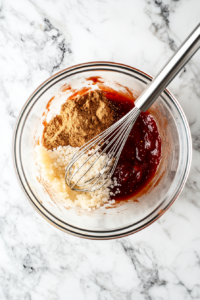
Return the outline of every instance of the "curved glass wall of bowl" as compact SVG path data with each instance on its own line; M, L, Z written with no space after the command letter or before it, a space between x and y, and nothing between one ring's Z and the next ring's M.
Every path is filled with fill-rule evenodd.
M125 90L123 85L133 92L136 97L144 90L146 86L151 80L151 76L139 70L128 66L107 62L93 62L71 67L56 74L50 78L37 89L33 93L24 106L18 120L14 137L13 149L14 161L18 177L25 192L30 201L39 213L48 221L53 225L67 232L80 237L96 239L108 239L121 237L138 231L149 225L161 216L170 206L175 200L181 191L187 178L191 162L191 138L188 123L184 114L178 102L172 94L166 90L161 95L151 109L152 114L157 123L161 135L162 143L162 158L160 166L155 176L147 193L138 196L137 201L126 202L121 205L115 205L110 209L101 208L94 211L88 211L76 207L68 209L64 205L56 201L56 196L50 195L38 179L40 175L36 161L35 146L38 139L42 137L43 126L41 117L49 100L54 96L59 95L52 102L52 106L47 117L47 121L51 118L53 114L59 113L61 105L66 99L66 94L60 95L60 89L64 84L70 84L72 88L78 90L84 87L95 89L100 88L96 85L93 85L86 79L93 76L101 76L103 82L102 86L105 85L116 90Z

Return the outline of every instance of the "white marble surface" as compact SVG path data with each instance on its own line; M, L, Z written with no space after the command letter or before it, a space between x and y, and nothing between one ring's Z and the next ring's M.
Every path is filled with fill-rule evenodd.
M14 171L11 151L14 126L18 115L24 103L35 88L52 74L71 65L94 60L107 60L128 64L155 75L184 39L200 20L200 0L194 0L75 0L2 0L0 4L0 124L1 132L0 167L0 299L29 300L70 300L74 299L101 300L135 300L200 299L200 116L200 50L185 69L170 85L170 89L179 100L189 120L193 139L193 161L189 178L181 195L165 215L150 227L136 234L123 239L108 241L93 241L80 239L61 232L42 219L32 207L20 187Z

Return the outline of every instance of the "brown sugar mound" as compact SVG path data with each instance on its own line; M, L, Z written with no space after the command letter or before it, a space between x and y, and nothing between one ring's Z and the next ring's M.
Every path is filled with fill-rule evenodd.
M113 124L116 118L116 110L114 106L110 103L102 91L96 90L83 95L67 101L61 106L60 115L57 115L45 126L43 134L43 146L49 150L56 148L61 145L61 146L65 146L69 145L73 147L80 147L94 137L106 129Z

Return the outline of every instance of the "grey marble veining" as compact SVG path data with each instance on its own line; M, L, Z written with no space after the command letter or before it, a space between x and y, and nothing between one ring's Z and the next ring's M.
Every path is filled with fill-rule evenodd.
M118 62L130 65L155 75L200 20L200 0L194 0L78 0L28 0L2 0L0 4L0 124L1 131L0 164L0 299L49 300L77 299L128 300L200 299L200 116L200 52L196 54L190 62L171 84L169 88L181 103L189 122L193 140L193 160L190 175L183 192L166 214L152 225L141 232L123 239L108 241L92 241L79 239L61 232L44 221L32 207L20 187L14 172L12 157L12 141L14 126L18 115L24 103L35 88L51 75L71 65L94 60L105 60Z

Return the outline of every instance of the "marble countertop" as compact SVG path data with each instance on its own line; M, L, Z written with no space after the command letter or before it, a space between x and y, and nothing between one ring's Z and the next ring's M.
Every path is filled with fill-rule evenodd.
M12 156L12 140L14 127L21 108L34 89L42 82L54 73L74 64L97 60L112 61L130 65L155 75L187 36L199 22L200 10L200 0L57 0L1 0L0 7L0 124L1 132L0 165L0 299L29 300L69 300L74 299L83 300L135 300L200 299L200 116L200 50L170 85L169 89L177 97L185 112L190 125L193 141L193 160L189 178L183 191L171 208L156 222L141 232L122 239L107 241L94 241L77 238L62 232L52 226L39 216L30 204L20 187L14 171Z

